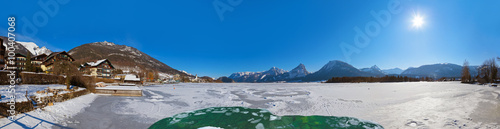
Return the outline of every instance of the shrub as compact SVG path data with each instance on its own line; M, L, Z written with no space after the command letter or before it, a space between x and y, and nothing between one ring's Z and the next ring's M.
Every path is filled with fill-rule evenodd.
M116 81L114 79L102 78L95 78L95 82L102 82L109 83L113 83Z
M95 92L95 82L96 82L94 77L86 76L76 75L78 76L71 76L70 79L70 84L76 86L83 87L87 89L91 92Z
M39 73L25 72L21 72L20 75L23 84L64 84L64 77L62 76L50 74Z

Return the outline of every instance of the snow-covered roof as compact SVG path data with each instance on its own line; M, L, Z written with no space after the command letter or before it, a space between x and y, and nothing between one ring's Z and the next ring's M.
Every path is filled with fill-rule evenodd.
M141 90L139 87L135 86L108 86L104 87L97 87L94 89L100 89L115 90Z
M140 81L140 78L137 78L136 75L131 74L127 74L126 76L125 74L125 79L123 80L128 81Z
M88 65L93 67L97 66L107 60L108 59L102 59L100 60L99 60L95 62L87 62Z
M107 59L103 59L93 62L87 62L81 65L80 67L84 67L89 66L90 67L94 67L98 66L104 62L108 61L109 63L109 60ZM115 68L114 67L111 63L109 64L111 68Z

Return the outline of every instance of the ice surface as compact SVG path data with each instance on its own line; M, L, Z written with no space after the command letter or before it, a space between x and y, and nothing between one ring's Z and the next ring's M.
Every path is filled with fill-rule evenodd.
M280 128L306 128L304 129L313 128L356 128L377 129L381 129L382 127L372 122L365 121L354 118L348 117L324 116L300 116L296 115L290 116L281 116L281 120L271 119L274 115L265 109L256 109L241 107L214 107L212 108L202 109L191 112L186 112L174 115L174 116L163 119L150 126L150 129L177 128L198 128L208 126L212 126L226 128L249 128L254 127L258 129L262 129L267 128L271 129ZM235 112L235 109L243 111L252 112L251 114L259 114L257 115L253 115ZM226 111L231 110L234 112L226 112L226 114L221 114L214 111ZM203 115L195 115L200 112L206 113Z
M206 127L197 128L200 129L223 129L219 127L206 126Z
M144 124L140 127L146 128L154 122L163 118L169 117L179 113L211 107L240 106L254 108L263 108L278 116L289 115L302 115L347 116L375 122L387 128L407 128L406 124L412 121L418 122L417 127L441 128L452 120L459 120L459 124L471 127L498 127L497 123L485 123L486 120L472 121L470 115L482 101L497 102L496 96L484 97L484 91L500 92L498 88L486 87L477 85L461 84L457 82L414 82L410 83L338 83L334 84L314 83L241 83L223 84L211 83L207 84L193 83L185 83L143 87L145 97L121 98L114 98L110 100L121 104L116 108L110 107L112 112L104 115L109 116L132 115L140 120L136 124ZM79 125L85 125L84 121ZM155 101L144 101L146 100L157 100Z
M353 117L377 123L387 128L500 128L498 120L499 116L500 88L450 82L407 82L403 83L336 83L332 84L318 83L210 83L206 84L200 83L184 83L141 87L145 96L138 97L99 96L82 112L73 117L58 121L58 123L67 123L69 127L75 128L82 127L97 128L101 127L112 128L147 128L155 122L167 117L171 117L176 114L212 107L232 107L236 106L265 109L278 116L291 115L309 116L313 115L332 116L344 116Z

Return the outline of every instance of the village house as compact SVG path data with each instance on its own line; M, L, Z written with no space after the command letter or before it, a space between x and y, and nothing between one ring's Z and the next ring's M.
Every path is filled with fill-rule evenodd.
M82 64L79 68L80 71L88 74L92 76L104 78L111 78L112 76L112 72L115 68L114 67L108 59L104 59L93 62L89 62Z
M24 54L16 53L15 56L15 66L12 67L14 68L10 68L8 69L15 70L25 70L25 67L27 59L25 55Z
M48 56L45 54L42 54L35 56L31 58L31 63L36 67L41 67L41 66L43 62Z
M64 52L54 52L47 56L45 60L43 61L41 66L42 70L46 72L47 73L51 73L53 68L53 64L58 61L67 61L71 62L74 61L74 57L73 59L67 52L63 51Z

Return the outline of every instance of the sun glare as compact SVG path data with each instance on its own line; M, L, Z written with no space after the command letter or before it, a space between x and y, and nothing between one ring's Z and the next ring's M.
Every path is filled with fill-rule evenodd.
M423 17L419 15L415 15L412 21L413 23L413 27L417 28L421 28L421 27L424 23Z

